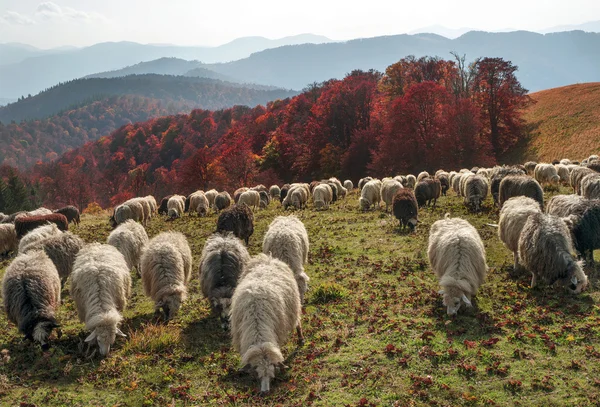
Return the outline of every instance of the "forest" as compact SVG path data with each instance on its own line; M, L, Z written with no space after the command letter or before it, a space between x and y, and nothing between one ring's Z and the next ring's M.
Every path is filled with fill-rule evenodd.
M457 55L455 60L446 60L436 57L406 57L388 67L384 72L355 70L342 79L312 84L295 97L277 100L253 108L241 106L216 111L196 109L187 114L171 115L123 126L111 134L69 152L49 163L38 163L24 175L24 183L33 190L38 201L54 206L73 204L83 209L93 202L105 208L131 197L152 194L158 197L175 192L186 194L198 189L234 189L242 185L305 181L333 176L355 180L367 174L375 176L477 165L490 166L495 164L518 143L525 133L522 111L532 101L516 78L516 65L500 58L481 58L470 64L465 64L465 58Z

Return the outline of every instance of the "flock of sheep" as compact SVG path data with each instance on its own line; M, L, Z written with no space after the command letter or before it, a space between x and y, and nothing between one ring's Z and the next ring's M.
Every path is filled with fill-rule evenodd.
M187 286L192 276L192 253L186 237L179 232L165 231L150 239L144 227L156 213L175 219L187 212L205 216L212 210L219 213L216 230L205 242L199 265L200 287L215 316L220 318L223 329L230 330L234 349L240 353L242 369L253 370L258 374L261 392L269 391L271 380L283 365L284 359L280 348L296 330L299 344L303 343L301 311L310 280L303 267L308 260L309 238L303 223L294 215L275 217L263 238L262 254L251 257L245 247L254 231L254 211L265 207L278 198L283 208L304 209L311 196L315 210L327 210L332 202L345 197L354 183L331 178L321 181L237 189L231 197L227 192L197 191L188 196L174 195L164 197L159 206L152 196L134 198L116 206L109 220L113 228L105 243L86 243L67 229L70 222L79 223L79 211L72 206L53 211L43 208L2 217L0 227L0 251L18 253L6 270L2 284L4 307L8 317L26 337L47 349L50 333L60 325L55 316L61 302L61 288L70 277L70 293L80 318L89 334L85 340L105 357L118 336L126 336L119 328L131 291L131 271L135 269L141 277L144 293L154 301L156 316L168 321L176 316L187 295ZM577 295L589 284L579 257L593 262L592 250L600 248L600 160L595 155L579 163L563 160L559 163L465 169L455 172L438 171L431 177L427 172L378 180L367 176L359 181L359 210L365 211L385 203L386 213L390 208L402 227L417 228L419 208L436 204L437 199L451 189L464 199L464 204L474 211L480 211L489 193L500 210L498 237L514 255L515 269L523 267L533 275L531 285L558 283ZM447 216L432 225L429 233L428 256L433 272L437 276L448 315L456 314L462 305L471 306L471 300L485 280L488 267L483 243L476 229L464 219ZM544 206L542 185L562 183L573 187L574 195L556 195Z

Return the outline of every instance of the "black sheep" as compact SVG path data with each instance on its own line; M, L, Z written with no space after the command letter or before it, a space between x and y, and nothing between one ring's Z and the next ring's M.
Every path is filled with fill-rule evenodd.
M217 221L217 233L229 232L233 232L236 237L245 241L247 246L249 242L249 237L253 234L254 228L254 219L252 210L245 204L240 205L236 204L221 212Z

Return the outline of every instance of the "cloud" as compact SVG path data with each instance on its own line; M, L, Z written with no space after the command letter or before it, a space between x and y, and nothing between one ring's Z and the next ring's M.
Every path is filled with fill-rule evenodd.
M0 20L8 24L15 25L31 25L35 24L35 21L27 16L21 14L13 11L6 11L1 17L0 15Z
M39 4L36 10L35 15L39 18L47 20L74 21L88 23L86 22L97 21L105 22L108 20L103 15L95 12L90 13L83 11L74 9L70 7L65 7L63 8L51 1L47 1Z

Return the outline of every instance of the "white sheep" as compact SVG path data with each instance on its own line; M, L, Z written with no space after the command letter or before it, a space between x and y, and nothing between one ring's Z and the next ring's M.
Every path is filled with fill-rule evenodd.
M189 200L189 213L196 212L200 216L204 216L208 215L210 207L211 207L211 203L206 194L208 194L201 191L197 191L190 195ZM212 203L214 204L216 196L212 198Z
M364 211L369 210L371 206L377 206L379 209L381 198L381 181L377 180L371 180L366 183L363 187L361 192L361 196L359 199L359 208Z
M208 202L208 206L207 208L210 208L214 206L214 202L217 195L218 195L218 191L214 189L212 189L203 194L204 195ZM207 210L208 213L208 209Z
M187 296L187 285L191 277L192 261L191 251L187 240L182 233L169 231L161 233L150 240L143 250L141 258L141 272L144 291L155 303L155 313L159 315L161 308L165 320L168 321L176 315Z
M581 195L588 199L600 199L600 173L595 173L587 175L581 179Z
M33 246L38 242L44 240L49 237L62 234L63 232L59 230L56 224L49 224L34 229L21 238L18 248L19 254L27 251L28 247Z
M353 190L354 186L353 187L353 182L350 180L345 180L343 184L344 188L348 191L349 191Z
M539 203L531 198L524 196L518 196L508 199L504 204L500 212L500 217L498 225L498 235L500 239L509 250L513 252L514 262L514 270L518 271L519 267L518 250L519 237L524 226L529 216L535 213L540 213L541 209Z
M115 247L106 244L92 243L81 249L75 261L71 278L71 295L76 305L80 321L84 322L87 330L92 332L84 341L89 344L97 343L101 355L105 356L109 353L111 345L115 342L116 335L126 336L118 327L123 318L121 314L125 307L131 291L131 278L125 258Z
M16 252L18 247L19 242L17 237L14 224L10 223L0 224L0 255L7 254L11 252ZM57 226L54 224L51 225L58 230ZM24 236L24 238L28 235L33 232L33 231ZM34 231L39 229L37 227Z
M239 204L245 204L254 209L255 210L259 207L260 203L260 196L259 192L253 190L249 190L244 192L240 195L240 197L238 203Z
M315 209L319 210L320 209L328 209L330 204L332 200L333 194L331 186L327 184L318 184L313 190L313 201Z
M428 255L431 266L438 279L442 289L439 293L443 296L443 302L447 309L447 315L456 315L463 301L467 306L471 306L471 300L485 280L488 268L486 263L485 250L483 243L476 229L468 221L458 218L450 218L448 213L444 219L436 221L430 229L428 249Z
M310 192L308 186L305 184L292 184L289 189L285 198L282 202L283 209L287 209L289 206L293 206L296 209L303 209L307 203Z
M419 173L416 179L416 181L417 183L426 178L430 177L430 175L427 171L423 171Z
M385 211L388 212L393 202L394 197L399 190L403 188L401 183L394 179L390 179L382 183L381 190L381 198L385 203Z
M169 198L167 203L168 217L172 219L178 218L182 216L184 212L186 198L181 195L174 195Z
M560 178L555 167L551 164L544 163L540 163L535 166L534 172L534 178L542 185L548 184L552 184L556 185L560 182Z
M560 182L564 184L568 184L570 179L570 173L568 167L564 164L555 164L554 166L560 179Z
M304 270L304 264L308 262L309 243L308 234L304 225L296 216L278 216L271 222L263 240L263 253L270 255L286 263L291 269L298 285L301 301L303 303L305 294L308 290L308 283L310 279Z
M298 341L301 346L303 339L301 325L301 306L298 288L292 271L285 263L260 253L250 260L240 280L232 298L231 329L233 347L241 355L241 365L244 370L254 369L257 373L261 384L261 392L268 392L270 388L270 380L274 378L276 369L283 367L284 360L280 347L286 342L295 328L298 334Z
M466 175L462 193L464 200L465 205L470 206L473 210L478 211L480 210L481 206L486 199L489 187L487 180L488 179L484 177L479 175Z
M142 250L149 240L146 232L143 226L131 220L128 220L120 225L110 233L107 239L107 243L117 248L123 255L130 271L135 267L139 275L140 273L140 259Z
M271 185L269 189L269 193L272 199L279 199L281 191L281 190L279 186L274 184L275 185Z
M407 183L403 184L406 188L414 188L417 182L415 175L409 174L406 177L406 182Z

